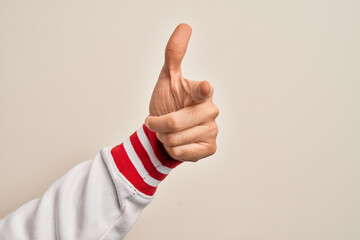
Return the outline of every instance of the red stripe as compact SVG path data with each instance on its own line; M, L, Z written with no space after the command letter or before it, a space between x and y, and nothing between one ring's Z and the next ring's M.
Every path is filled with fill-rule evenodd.
M129 158L123 146L123 144L120 144L112 149L111 152L112 155L116 165L118 169L124 176L136 189L145 194L151 196L155 193L156 189L156 187L151 186L146 183L139 174Z
M143 124L143 128L145 133L149 140L156 156L163 165L170 168L174 168L183 162L172 159L167 153L163 147L161 143L157 138L156 133L147 128L145 124Z
M152 177L157 180L162 181L167 175L160 172L155 168L158 166L154 166L151 160L146 151L142 145L140 141L136 132L130 136L130 140L133 147L136 153L140 159L145 168L151 177Z

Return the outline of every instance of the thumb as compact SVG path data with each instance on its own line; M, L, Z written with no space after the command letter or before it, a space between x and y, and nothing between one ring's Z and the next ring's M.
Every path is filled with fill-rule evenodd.
M201 103L205 101L213 95L213 88L209 82L207 81L191 81L189 82L190 86L190 95L194 102L195 101L197 103Z
M171 36L167 44L165 52L165 65L164 63L165 69L166 69L170 71L180 71L181 69L181 63L184 56L186 52L187 47L191 34L192 30L190 26L186 24L183 23L178 25Z

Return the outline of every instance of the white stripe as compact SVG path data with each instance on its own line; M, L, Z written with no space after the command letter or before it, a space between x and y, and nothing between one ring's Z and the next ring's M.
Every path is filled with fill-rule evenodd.
M144 131L143 127L142 127L137 130L137 134L140 141L143 146L148 154L153 164L157 169L160 172L167 175L168 174L169 174L172 169L162 165L162 164L157 158L155 155L150 142L149 141Z
M151 177L147 171L144 167L141 161L137 155L129 139L127 139L123 144L123 145L128 156L131 161L140 175L144 180L145 182L151 186L156 187L161 182Z

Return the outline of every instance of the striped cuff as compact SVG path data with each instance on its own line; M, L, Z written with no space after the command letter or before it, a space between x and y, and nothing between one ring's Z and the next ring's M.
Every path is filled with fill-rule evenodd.
M156 136L156 133L148 129L145 124L135 132L125 141L121 144L114 147L111 151L112 156L118 169L121 173L135 188L137 190L151 197L155 192L159 183L168 175L170 171L181 163L181 161L174 160L169 156Z

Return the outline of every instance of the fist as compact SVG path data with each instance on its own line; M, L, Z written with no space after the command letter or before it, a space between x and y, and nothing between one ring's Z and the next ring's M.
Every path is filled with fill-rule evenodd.
M218 132L218 128L215 120L219 113L218 109L213 102L213 96L214 90L208 81L195 81L184 78L181 69L181 63L184 57L191 34L191 27L185 24L180 24L174 31L168 42L165 52L165 61L152 95L149 107L150 116L146 119L145 123L150 130L156 132L158 138L162 143L168 154L174 159L182 161L195 161L214 154L216 150L216 139Z

